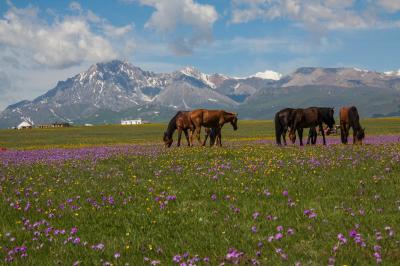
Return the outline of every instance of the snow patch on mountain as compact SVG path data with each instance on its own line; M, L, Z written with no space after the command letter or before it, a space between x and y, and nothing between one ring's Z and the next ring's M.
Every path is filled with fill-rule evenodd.
M188 66L180 70L181 73L183 74L200 80L210 87L214 89L216 86L211 80L211 75L205 74L196 69L196 68Z
M385 75L390 76L400 76L400 68L399 70L395 71L397 70L391 71L384 72Z

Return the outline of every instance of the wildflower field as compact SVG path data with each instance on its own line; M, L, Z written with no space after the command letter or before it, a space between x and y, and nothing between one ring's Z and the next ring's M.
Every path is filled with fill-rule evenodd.
M239 121L239 130L234 132L228 124L223 129L223 148L196 147L188 148L184 139L182 147L164 148L161 141L166 125L75 127L62 129L0 130L0 147L6 148L0 152L0 264L21 265L293 265L399 265L400 258L400 119L368 119L360 122L366 129L366 143L361 146L339 145L339 136L328 136L328 145L276 147L274 142L272 121Z

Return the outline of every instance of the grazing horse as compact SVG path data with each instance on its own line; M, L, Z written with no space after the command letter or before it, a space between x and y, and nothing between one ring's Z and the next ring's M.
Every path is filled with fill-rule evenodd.
M208 137L210 137L210 147L212 147L215 143L217 140L217 147L219 142L221 132L216 128L205 128L205 138L203 144L203 146L205 146L207 141Z
M323 123L327 124L330 130L332 129L335 123L334 117L333 116L334 112L334 108L316 107L311 107L303 109L296 109L292 112L290 120L291 122L289 134L289 138L291 139L292 143L295 143L296 137L296 130L297 130L299 137L301 147L303 144L302 140L303 132L303 128L310 128L318 126L322 134L323 140L323 144L326 145L325 133L323 129Z
M175 130L178 130L178 141L177 146L180 146L182 131L184 132L188 145L190 147L191 143L189 139L189 135L188 130L189 130L193 131L193 127L190 120L189 113L188 111L178 111L176 114L170 121L167 128L167 131L164 132L163 140L166 147L170 147L172 145L173 141L173 134Z
M285 108L276 113L275 116L274 123L275 121L275 129L276 141L277 145L282 145L281 140L281 135L285 146L286 144L287 146L286 139L286 133L288 130L289 125L290 127L290 119L292 112L296 109L290 108Z
M237 117L237 113L227 112L223 110L216 110L198 109L190 112L189 116L192 124L193 124L197 140L201 144L200 136L201 128L202 126L210 128L216 128L218 131L219 140L218 143L222 147L221 136L221 129L225 123L231 123L234 130L237 130L237 123L238 119ZM193 143L192 140L194 134L192 134L191 139L191 143Z
M354 106L350 106L352 107L342 107L340 110L340 116L341 136L341 140L343 144L347 144L347 139L349 134L349 130L351 126L353 130L353 144L362 144L362 140L364 139L365 135L365 128L362 128L359 122L359 116L357 108Z

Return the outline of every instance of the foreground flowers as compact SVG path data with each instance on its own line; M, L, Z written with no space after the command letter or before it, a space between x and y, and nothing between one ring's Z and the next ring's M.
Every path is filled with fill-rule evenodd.
M227 148L216 149L188 148L163 150L158 146L125 145L126 146L28 151L7 151L0 155L0 202L3 215L0 220L3 225L0 235L0 256L2 263L33 264L52 264L56 261L64 265L244 265L273 265L285 263L292 265L304 265L308 263L334 265L352 262L358 265L381 263L395 264L400 241L397 233L400 229L396 219L400 210L399 187L400 144L377 144L358 147L338 145L310 147L291 147L279 148L274 145L255 142L237 143Z

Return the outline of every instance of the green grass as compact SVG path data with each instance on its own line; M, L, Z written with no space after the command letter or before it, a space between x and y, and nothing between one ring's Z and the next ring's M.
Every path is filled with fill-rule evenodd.
M162 135L166 128L166 124L148 124L150 125L128 126L113 125L109 126L81 127L46 129L14 130L0 130L0 147L19 149L32 149L64 147L90 146L124 144L162 143ZM272 121L268 120L266 121L239 121L239 129L234 132L229 124L224 126L223 131L223 140L241 140L264 139L274 139L274 126ZM385 118L381 119L367 119L361 122L362 126L366 128L366 135L387 134L398 134L400 131L400 118ZM183 143L187 143L186 142L183 135ZM173 135L176 139L177 134Z
M256 143L247 140L273 138L273 128L270 121L242 121L236 133L228 127L224 128L224 140L232 141L222 148L187 147L164 149L159 141L165 125L147 125L136 127L107 126L103 127L21 131L0 131L0 140L9 137L1 146L22 149L108 145L127 143L146 143L144 149L157 150L146 156L134 156L121 153L109 159L72 161L53 164L39 163L24 166L0 165L0 264L4 262L9 249L23 245L28 248L26 258L21 258L19 252L14 261L14 265L70 265L78 260L82 265L102 265L105 261L117 265L149 265L143 259L160 260L161 265L175 265L172 260L174 255L188 252L191 256L208 257L211 263L200 262L196 265L218 265L224 261L230 247L245 253L238 262L242 265L256 258L261 265L294 265L295 261L307 265L326 265L330 257L336 260L336 265L375 265L374 245L381 246L382 265L397 265L400 258L400 228L399 224L400 206L400 144L352 146L339 145L304 147L293 146L281 148L274 145ZM362 121L369 134L399 134L400 119L373 119ZM357 226L366 247L360 247L348 233ZM73 227L79 228L73 239L80 237L79 245L66 241ZM283 226L283 238L269 242L267 237L277 235L277 226ZM31 228L23 225L27 218L31 224L45 220L50 224ZM332 251L339 241L337 237L340 232L346 236L347 243ZM312 208L318 216L310 219L302 212ZM287 260L282 259L275 251L280 247L287 256ZM168 195L176 196L176 200L171 200L162 208L161 202L165 202ZM94 250L90 247L99 243L104 244L104 250ZM55 229L66 230L65 234L54 234ZM286 234L289 228L295 230L293 235ZM52 227L47 237L44 229L48 227ZM257 219L252 218L255 212L261 213ZM113 258L116 252L121 254L120 259ZM381 232L382 240L377 239L376 233ZM389 236L390 229L394 231L394 236ZM295 206L289 206L289 197ZM258 232L251 232L254 225ZM288 197L282 194L288 190ZM269 215L277 219L268 219ZM25 210L29 201L30 207Z

